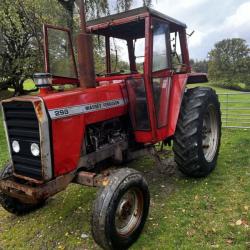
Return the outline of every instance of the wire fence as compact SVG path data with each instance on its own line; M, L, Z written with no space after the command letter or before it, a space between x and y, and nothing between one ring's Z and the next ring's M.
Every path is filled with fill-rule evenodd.
M250 129L250 93L246 92L240 92L236 93L218 93L220 99L222 115L222 126L225 128L246 129Z

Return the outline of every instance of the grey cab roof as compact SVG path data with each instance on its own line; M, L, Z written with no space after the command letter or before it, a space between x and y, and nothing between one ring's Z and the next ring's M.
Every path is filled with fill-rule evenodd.
M148 13L155 17L157 17L165 20L173 24L180 26L184 28L187 28L186 24L179 21L162 13L155 10L151 8L145 7L140 7L142 8L138 8L134 9L124 12L97 19L87 22L87 26L93 26L105 23L112 22L113 20L117 20L129 17L131 17L145 13Z

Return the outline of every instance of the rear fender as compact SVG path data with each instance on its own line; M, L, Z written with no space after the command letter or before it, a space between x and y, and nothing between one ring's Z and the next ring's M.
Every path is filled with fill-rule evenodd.
M185 90L187 84L204 83L208 82L208 78L207 74L203 73L191 73L187 74L179 74L173 75L172 82L173 80L172 88L170 96L170 103L168 119L167 137L172 137L175 133L176 128L180 111L181 106L183 97Z
M183 97L185 90L185 89L189 75L187 74L175 74L177 75L173 75L172 82L172 87L170 96L170 100L168 118L167 137L172 137L175 133L176 127L179 115Z
M187 80L187 84L203 83L207 83L208 81L208 75L205 73L192 73L190 74L189 75Z

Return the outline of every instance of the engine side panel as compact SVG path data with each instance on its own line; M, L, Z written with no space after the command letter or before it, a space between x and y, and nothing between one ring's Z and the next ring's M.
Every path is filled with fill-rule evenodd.
M78 89L61 93L51 94L43 97L52 121L52 132L54 163L54 176L62 175L71 172L77 167L79 160L82 155L83 144L86 126L92 124L122 116L127 114L128 110L127 103L127 98L124 84L117 85L104 86L93 89L82 90L84 89Z
M54 154L53 152L54 160L54 176L57 176L68 173L75 169L78 163L79 158L81 153L81 147L85 130L84 115L80 115L72 117L58 120L52 121L52 128L53 148Z

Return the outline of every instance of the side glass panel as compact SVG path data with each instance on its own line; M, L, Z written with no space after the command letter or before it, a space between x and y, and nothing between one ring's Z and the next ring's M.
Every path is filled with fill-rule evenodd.
M145 87L144 80L142 79L131 79L127 81L127 86L129 98L130 108L130 115L132 123L133 126L135 130L141 130L146 131L150 130L150 124L147 105L147 101Z
M177 31L170 33L171 45L171 55L172 67L174 71L178 73L182 71L182 67L183 63L182 59L182 55L180 43L179 32Z
M171 77L166 77L168 78L153 78L153 93L155 106L157 121L157 128L161 128L167 125L168 112L169 108L169 101L171 86Z
M47 28L47 36L48 42L47 44L49 64L48 67L51 74L55 76L62 77L72 78L77 79L77 75L74 56L73 53L72 43L70 38L70 34L69 31L51 28Z
M134 41L135 54L136 62L136 67L138 72L142 74L144 73L144 69L145 55L145 38L141 38Z
M116 38L112 38L110 39L111 43L110 45L111 51L111 66L112 72L116 72L124 74L125 73L129 74L130 73L129 60L128 49L126 40Z
M169 28L167 24L162 22L156 21L154 21L153 24L154 29L153 32L153 72L154 72L170 68L169 57L168 43L169 39Z

